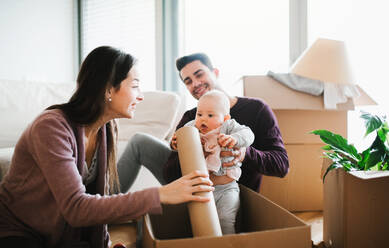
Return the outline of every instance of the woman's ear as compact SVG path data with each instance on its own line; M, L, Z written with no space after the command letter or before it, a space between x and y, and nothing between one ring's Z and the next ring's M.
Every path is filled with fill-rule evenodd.
M105 95L105 97L106 101L110 101L113 99L111 98L112 96L112 89L113 91L112 87L110 87L106 90ZM110 98L111 100L109 100Z
M224 116L224 121L231 119L231 118L230 114L228 114Z

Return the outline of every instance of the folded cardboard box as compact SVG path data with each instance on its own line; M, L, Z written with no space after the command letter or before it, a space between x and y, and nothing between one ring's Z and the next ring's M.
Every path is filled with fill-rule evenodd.
M388 226L389 222L389 171L360 171L346 172L342 169L336 169L329 172L325 178L324 185L324 200L323 223L323 238L327 247L346 248L378 248L389 247L389 230ZM323 172L331 163L329 159L325 159L323 163Z
M294 90L286 86L267 76L245 76L243 79L243 94L248 97L260 98L266 102L272 109L277 119L290 161L290 167L288 175L284 178L270 177L264 176L262 181L261 190L261 194L290 211L306 211L323 210L323 186L320 179L320 175L322 164L322 151L319 147L324 145L318 136L308 133L316 129L325 129L341 135L347 139L347 111L353 110L356 105L367 105L376 103L360 88L361 97L357 98L358 102L353 99L349 99L346 103L338 104L336 110L328 110L324 108L323 96L315 96Z
M271 196L271 200L289 210L297 210L301 211L306 210L315 210L323 208L322 197L323 193L322 192L323 188L322 181L320 177L322 161L323 145L321 144L307 144L305 145L285 145L288 154L290 167L288 175L283 178L273 177L269 176L264 178L261 187L261 194L267 195ZM300 200L292 199L298 196ZM297 182L294 180L300 180Z
M176 205L163 205L163 215L146 215L144 219L143 238L143 248L179 248L183 247L188 248L222 248L226 247L249 248L265 247L270 248L306 248L311 247L310 227L302 221L286 210L257 193L241 185L241 194L240 192L241 205L237 220L237 234L225 235L221 237L192 237L192 233L186 204Z

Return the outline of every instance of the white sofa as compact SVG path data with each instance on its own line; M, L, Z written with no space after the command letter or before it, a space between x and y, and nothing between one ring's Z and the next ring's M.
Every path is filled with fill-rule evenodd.
M75 87L75 82L62 83L21 81L0 80L0 112L1 116L0 129L0 180L3 178L9 168L14 146L23 131L30 122L42 111L47 107L53 104L66 102L74 91ZM136 132L145 132L153 135L163 140L168 141L173 133L182 113L180 105L180 97L174 93L159 91L144 92L144 101L138 104L134 119L119 119L119 142L118 147L120 155L128 141ZM147 187L159 185L158 181L154 178L148 170L142 167L139 176L130 191L138 190Z

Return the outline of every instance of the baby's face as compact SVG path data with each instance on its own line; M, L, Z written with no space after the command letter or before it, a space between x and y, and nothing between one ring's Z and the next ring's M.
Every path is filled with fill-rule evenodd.
M222 107L220 105L217 101L210 98L204 98L206 99L201 99L198 103L196 116L195 121L195 127L203 134L208 133L208 132L221 126L224 121L225 116L223 113Z

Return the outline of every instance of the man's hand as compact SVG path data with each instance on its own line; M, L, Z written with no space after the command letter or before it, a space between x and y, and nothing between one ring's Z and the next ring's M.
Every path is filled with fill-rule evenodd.
M177 149L177 138L175 132L170 143L170 145L171 149L172 149L176 151Z
M234 157L234 159L232 161L228 162L222 164L223 167L230 167L234 165L239 162L241 162L244 160L246 152L246 148L245 147L239 148L234 147L233 150L234 151L221 151L220 154L221 157Z
M235 146L237 142L235 138L233 136L220 133L218 137L218 143L221 147L225 147L231 149Z

